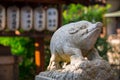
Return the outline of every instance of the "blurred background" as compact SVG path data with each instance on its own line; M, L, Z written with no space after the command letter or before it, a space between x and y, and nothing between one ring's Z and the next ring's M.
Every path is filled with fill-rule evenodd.
M115 71L115 73L119 78L120 80L120 1L118 0L41 0L4 0L0 0L0 74L1 80L34 80L35 76L35 75L39 74L39 72L46 70L47 67L49 63L50 56L51 56L49 47L51 38L53 33L60 27L71 22L74 22L82 20L86 20L91 22L94 23L99 21L103 23L104 25L102 29L101 34L98 39L95 45L95 46L98 50L100 55L106 60L107 60Z

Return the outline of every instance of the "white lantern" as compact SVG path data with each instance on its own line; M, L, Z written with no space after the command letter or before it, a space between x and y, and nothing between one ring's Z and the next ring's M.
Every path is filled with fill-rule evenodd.
M47 29L50 31L55 31L57 29L58 25L58 12L56 8L48 8L47 13Z
M34 29L37 31L43 31L45 28L45 21L46 23L45 18L45 14L46 14L44 9L41 7L39 7L35 9L34 12Z
M32 23L33 13L32 8L28 6L24 7L21 9L21 27L24 31L28 31L32 29L32 25L33 21Z
M0 31L4 29L5 27L5 9L1 4L0 6Z
M11 6L13 7L9 7L7 10L7 24L8 28L10 31L14 31L18 29L19 27L19 8L15 6Z

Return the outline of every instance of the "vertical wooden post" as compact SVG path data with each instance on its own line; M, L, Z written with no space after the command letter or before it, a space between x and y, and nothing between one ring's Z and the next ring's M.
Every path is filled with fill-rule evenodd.
M59 24L58 22L58 28L61 27L62 23L62 5L60 4L58 4L58 20Z
M13 67L14 69L13 68L14 74L15 75L17 76L14 76L14 80L18 80L19 76L19 64L18 66L19 62L18 58L20 58L18 56L14 56L14 60L15 62Z
M44 49L44 37L36 37L35 40L35 56L36 70L36 74L37 74L42 71L44 71L45 64L45 60Z

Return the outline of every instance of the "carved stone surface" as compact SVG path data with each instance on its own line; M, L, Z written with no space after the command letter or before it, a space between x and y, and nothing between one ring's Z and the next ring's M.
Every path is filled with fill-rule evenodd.
M86 21L78 21L80 22L71 23L63 26L56 31L53 35L50 43L51 57L50 62L48 68L48 70L54 70L58 69L63 68L68 64L70 63L71 65L75 65L76 67L80 64L85 61L84 57L87 57L88 60L101 59L101 58L98 53L96 49L95 50L94 45L101 31L102 23L100 22L98 22L94 24L90 22ZM62 64L59 63L62 62Z
M111 68L109 64L99 56L98 52L94 47L94 45L101 31L102 23L98 22L94 24L87 21L79 21L79 22L67 24L57 30L52 37L50 45L51 55L51 57L49 65L47 70L49 71L42 72L38 75L36 76L36 80L117 80L114 73Z
M117 80L117 78L114 73L111 69L110 65L104 60L95 60L93 61L87 61L79 65L80 66L76 68L75 69L73 65L68 65L65 69L55 70L48 71L42 72L37 76L36 75L36 80Z

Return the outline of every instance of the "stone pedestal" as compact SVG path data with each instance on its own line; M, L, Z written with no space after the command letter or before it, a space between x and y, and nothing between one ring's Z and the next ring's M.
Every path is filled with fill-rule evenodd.
M35 78L35 80L56 80L48 77L47 77L39 75L38 74Z
M104 60L96 60L92 61L86 61L82 63L78 66L76 67L73 65L69 65L67 66L63 69L48 71L42 72L38 75L37 75L35 80L117 80L117 77L114 75L116 75L112 69L111 68L109 64Z

